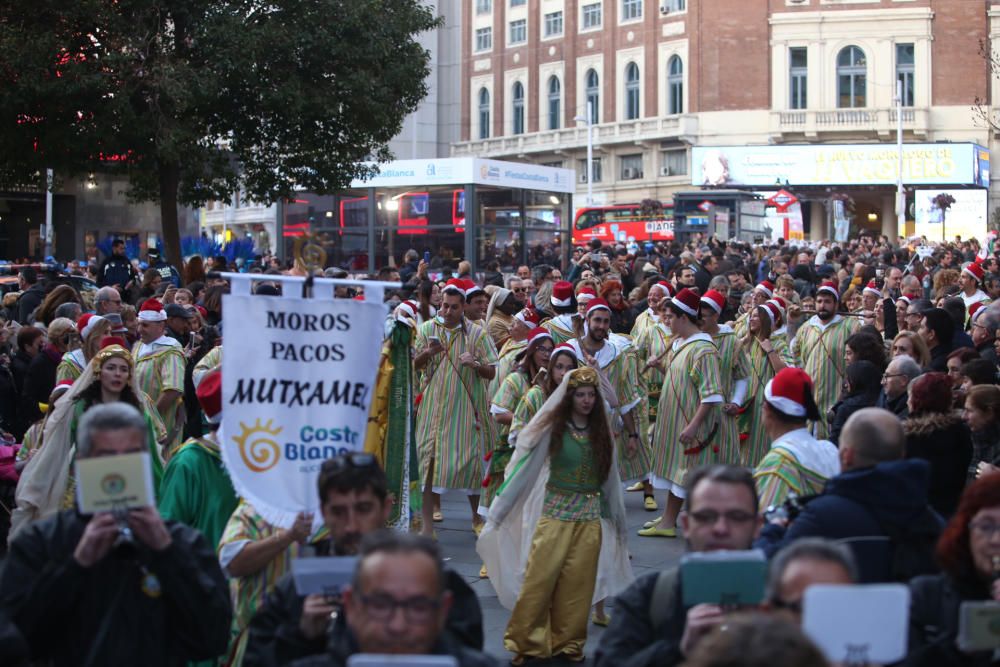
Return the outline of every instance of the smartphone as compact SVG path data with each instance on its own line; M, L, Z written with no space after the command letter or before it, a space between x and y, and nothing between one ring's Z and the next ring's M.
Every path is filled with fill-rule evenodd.
M992 601L968 601L962 603L960 607L959 630L957 642L960 650L968 652L991 650L1000 648L1000 603Z
M878 268L877 270L876 268L876 277L880 279L882 278L884 274L884 270L882 268Z
M720 551L685 554L681 560L680 571L684 605L688 607L703 603L730 606L752 606L761 604L764 600L767 568L767 559L761 550L743 551Z
M429 336L428 338L429 342L439 344L439 346L441 342L439 337L435 336Z
M429 264L430 263L431 255L429 251L425 251L423 256L424 262Z

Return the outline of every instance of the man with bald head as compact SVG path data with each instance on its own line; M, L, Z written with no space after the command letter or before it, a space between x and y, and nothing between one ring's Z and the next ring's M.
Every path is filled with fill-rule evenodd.
M821 495L799 499L805 505L790 522L774 522L765 526L756 545L771 555L795 540L806 537L821 537L838 541L850 547L856 559L861 583L889 582L911 577L933 568L933 548L943 526L943 520L930 508L927 500L930 470L925 461L904 459L905 440L900 419L891 412L880 408L865 408L854 413L846 422L839 441L839 453L842 472L828 481ZM903 539L919 546L920 556L911 566L915 571L901 572L893 560L894 548Z

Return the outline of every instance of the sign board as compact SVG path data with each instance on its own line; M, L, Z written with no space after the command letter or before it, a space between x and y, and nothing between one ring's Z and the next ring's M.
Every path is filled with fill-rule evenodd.
M703 212L709 212L713 205L712 201L705 200L699 204L697 208Z
M799 200L791 193L784 189L781 189L767 200L769 204L777 208L779 212L786 212L790 206Z
M963 239L976 238L984 242L988 229L988 191L983 189L973 189L963 190L921 189L915 191L914 202L915 235L925 236L932 241L951 240L957 235ZM949 194L956 200L944 213L934 203L934 198L943 193Z
M312 299L226 294L223 302L229 323L240 325L227 333L223 358L223 422L219 439L224 461L236 490L271 524L288 529L300 511L314 512L319 520L316 480L323 461L345 452L363 449L368 416L381 349L386 308L383 303L342 299Z
M897 147L893 144L822 144L816 145L743 146L699 146L692 149L692 184L696 186L774 186L777 182L795 185L896 185L898 166ZM911 185L964 185L989 186L989 151L984 147L970 143L935 143L931 144L903 144L903 183Z
M473 158L441 158L435 159L400 160L378 165L379 174L367 180L355 179L351 184L351 188L407 188L440 185L452 185L477 184L572 194L577 187L575 170L522 163Z

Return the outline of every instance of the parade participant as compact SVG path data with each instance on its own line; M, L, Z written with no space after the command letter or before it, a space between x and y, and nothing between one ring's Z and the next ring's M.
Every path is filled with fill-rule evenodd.
M648 424L656 423L664 375L662 367L658 365L670 349L671 332L664 320L664 315L669 298L673 295L673 287L664 282L656 284L665 285L667 293L657 300L657 319L644 327L635 340L635 349L640 364L639 379L646 393ZM655 511L656 506L651 483L647 477L627 488L629 492L644 491L644 504L651 508L649 511ZM650 294L654 293L651 287Z
M769 301L754 308L749 317L747 334L742 341L744 352L748 359L749 370L748 397L740 418L741 432L747 435L746 441L741 444L741 464L754 469L769 450L770 443L763 417L764 389L774 376L793 362L784 336L774 334L782 329L782 315L777 302Z
M723 610L715 605L702 604L686 609L681 603L683 595L679 568L643 574L617 598L614 616L608 629L603 633L595 654L594 667L675 667L681 664L706 633L722 623L726 616ZM733 466L713 465L692 470L687 477L687 507L680 517L689 552L748 550L760 530L761 524L755 487L749 470Z
M518 435L515 454L508 467L507 478L490 509L488 524L476 547L489 567L492 582L503 605L513 609L504 637L504 646L516 655L511 664L522 665L529 659L563 658L582 663L587 633L588 608L593 601L618 592L632 579L625 543L625 517L623 497L615 463L614 442L600 390L601 379L593 368L581 368L568 373L528 426ZM598 560L604 559L608 584L598 586ZM608 518L602 521L602 506L606 507Z
M846 368L844 357L847 338L859 327L856 318L844 317L837 313L839 294L836 284L832 282L823 282L818 289L816 297L816 314L803 324L792 343L791 351L798 367L802 368L815 384L815 399L821 417L826 415L838 399L845 378ZM817 440L826 438L830 428L824 419L812 423L810 429Z
M510 290L503 288L498 288L491 297L486 313L487 330L495 346L499 351L510 336L510 330L513 324L514 315L524 307Z
M585 316L588 305L590 301L598 296L594 288L588 284L582 284L582 286L578 286L576 293L577 309L577 314L582 318Z
M477 324L485 329L487 325L485 318L491 297L477 284L472 280L461 280L461 287L465 293L465 302L464 311L466 319Z
M634 340L638 340L642 335L645 330L654 326L660 322L660 312L659 305L664 298L672 297L675 292L673 287L667 281L659 281L650 286L646 299L648 307L636 317L635 323L631 331L631 335Z
M24 434L21 446L16 455L16 464L18 472L22 472L28 461L42 445L45 423L49 416L54 412L53 408L57 400L72 387L73 381L65 380L56 385L49 397L48 403L39 406L44 416L39 420L30 425Z
M209 431L204 437L187 440L170 458L161 483L158 507L164 519L172 519L198 529L213 548L217 546L227 523L239 502L222 461L217 432L222 420L222 391L221 372L214 371L205 377L196 392Z
M76 380L83 372L89 362L100 348L101 340L111 332L111 324L103 317L88 313L81 316L77 322L77 330L83 346L70 350L64 354L56 370L56 382L66 379Z
M578 367L578 354L576 349L567 342L554 348L549 357L547 372L539 382L529 388L516 407L509 431L508 440L511 444L515 444L517 435L531 420L541 408L545 401L559 385L566 373Z
M105 345L91 361L85 371L66 394L59 399L46 420L42 438L42 445L32 457L22 473L16 496L17 506L12 517L12 536L28 523L47 517L58 510L72 507L75 500L75 487L71 469L78 443L78 426L85 413L97 405L124 402L138 410L145 420L150 448L154 489L157 493L163 473L163 463L158 445L167 436L150 399L139 389L131 355L119 339L105 338Z
M542 324L552 335L554 344L559 345L579 336L582 331L582 320L577 314L577 305L572 283L565 281L558 281L552 287L552 292L549 300L556 316Z
M510 331L510 337L499 350L498 355L497 373L490 384L488 392L490 396L495 395L503 379L509 374L516 363L517 355L524 350L528 343L528 335L534 327L538 327L541 319L539 313L529 306L523 309L514 315Z
M623 480L629 483L645 479L650 469L650 452L647 440L648 418L644 392L639 382L638 362L632 341L626 336L611 333L612 309L604 299L598 298L590 301L585 322L585 335L567 342L576 350L578 358L599 372L608 384L603 395L612 409L611 428L618 454L619 472ZM657 508L650 488L647 509L654 512Z
M153 401L167 431L166 451L172 451L180 442L183 426L182 396L186 361L179 342L165 334L166 314L159 302L152 298L142 304L138 317L140 341L133 350L135 372L139 386Z
M750 308L733 322L732 327L738 338L742 338L746 333L749 315L752 310L775 296L775 287L773 283L768 280L763 280L755 286L752 292L751 303Z
M317 594L304 596L298 594L291 573L282 577L252 619L243 667L286 665L297 659L322 653L328 644L338 642L347 629L342 611L343 600ZM329 539L317 543L317 554L323 556L358 556L365 539L384 528L391 518L393 499L388 490L386 475L371 455L351 453L329 459L322 464L317 484L324 524L329 532ZM459 644L481 651L483 644L482 611L475 593L458 572L446 568L444 587L452 594L453 604L447 616L445 632Z
M641 537L676 537L675 524L686 494L684 487L689 470L717 460L719 424L723 402L720 355L710 336L700 331L700 300L696 293L688 289L683 289L668 302L665 320L673 335L669 354L658 365L666 371L660 398L661 405L671 405L671 410L659 410L652 437L654 445L652 472L653 487L667 491L663 516L652 521L638 532Z
M753 471L761 507L779 506L792 494L798 496L811 495L821 492L826 480L840 473L840 466L836 447L828 441L817 441L806 428L807 420L817 420L819 416L814 398L811 378L801 369L786 366L766 383L763 393L763 424L770 443L770 448Z
M487 445L493 441L493 429L488 413L488 384L496 375L497 353L484 329L463 319L465 293L453 283L446 286L439 315L418 328L415 345L414 368L419 375L420 394L415 433L423 488L423 533L431 537L434 518L434 495L451 489L466 492L471 507L473 526L478 530L481 523L478 513L479 491L483 477L482 467Z
M960 295L967 309L969 309L973 304L980 303L988 304L990 301L989 296L981 289L985 276L985 272L981 264L973 262L962 269L959 279L959 285L961 289Z
M713 290L709 290L700 298L701 331L711 336L720 356L720 387L724 400L720 417L720 427L716 442L719 446L718 458L719 462L737 464L740 460L738 417L747 393L749 372L748 359L733 330L729 325L719 325L719 319L726 301L725 295Z
M108 512L88 517L70 509L33 524L13 539L0 580L0 607L30 644L32 660L56 665L178 665L187 660L207 659L224 652L231 610L225 591L225 582L211 547L196 530L172 521L164 521L153 506L128 511L126 520L134 539L129 543L122 540L118 521ZM145 452L156 444L148 441L147 420L131 405L117 403L95 406L79 421L77 457L88 458Z

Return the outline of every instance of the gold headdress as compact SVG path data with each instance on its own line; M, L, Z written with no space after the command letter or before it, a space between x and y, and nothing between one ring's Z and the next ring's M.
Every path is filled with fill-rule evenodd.
M114 344L103 348L95 355L94 360L95 361L94 370L95 375L99 375L101 367L108 360L116 357L125 360L129 367L129 373L131 377L134 370L134 361L130 352L120 345Z
M569 375L568 388L576 388L582 386L598 386L599 382L598 374L593 368L587 367L583 367L571 371Z

